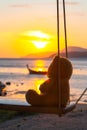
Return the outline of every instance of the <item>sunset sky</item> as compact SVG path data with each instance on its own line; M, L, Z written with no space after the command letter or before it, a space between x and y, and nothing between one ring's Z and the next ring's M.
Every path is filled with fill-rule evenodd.
M0 3L0 52L0 58L9 58L7 57L14 58L22 57L24 56L32 53L53 51L54 52L58 51L57 50L57 36L56 9L56 0L1 0ZM87 0L65 0L66 2L66 9L67 25L68 45L69 46L77 46L85 48L87 48ZM64 43L63 24L62 5L62 0L60 0L60 44L62 50L64 47Z

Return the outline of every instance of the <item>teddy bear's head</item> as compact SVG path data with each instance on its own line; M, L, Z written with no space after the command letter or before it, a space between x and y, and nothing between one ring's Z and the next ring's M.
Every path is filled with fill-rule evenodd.
M51 78L58 78L58 61L60 61L60 69L59 67L60 73L60 78L63 79L70 79L70 78L72 74L73 68L71 63L67 58L61 57L60 58L57 56L55 56L53 60L48 69L48 77Z

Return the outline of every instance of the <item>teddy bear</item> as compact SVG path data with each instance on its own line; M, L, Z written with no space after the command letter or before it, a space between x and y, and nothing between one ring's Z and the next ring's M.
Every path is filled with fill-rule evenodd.
M33 106L58 106L59 102L59 86L60 84L61 95L60 93L61 99L61 106L64 107L66 106L69 101L69 97L70 89L69 80L72 74L73 70L72 64L71 63L68 59L63 57L55 56L50 65L48 69L47 75L48 77L49 78L40 85L39 89L41 93L42 94L38 94L35 90L28 90L26 93L26 101ZM60 63L59 65L59 69L58 68L58 62ZM58 71L59 71L59 75L58 76ZM58 83L59 82L61 83Z

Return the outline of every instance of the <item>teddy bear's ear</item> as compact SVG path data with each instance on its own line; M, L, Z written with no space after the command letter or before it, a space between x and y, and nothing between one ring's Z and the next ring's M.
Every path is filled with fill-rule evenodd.
M55 56L53 60L48 69L48 77L51 78L57 78L58 76L58 56Z

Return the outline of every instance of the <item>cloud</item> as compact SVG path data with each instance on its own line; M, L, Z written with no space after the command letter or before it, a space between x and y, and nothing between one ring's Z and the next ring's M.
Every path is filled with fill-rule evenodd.
M79 2L72 1L74 2L69 1L71 2L67 1L64 3L67 5L73 5L73 6L75 5L79 5L81 3ZM46 4L51 5L57 4L55 3L57 2L52 2L46 3L46 2L42 4L45 5L43 4L48 5ZM61 4L63 4L63 2L58 3Z
M28 4L11 4L13 5L9 5L9 7L16 8L30 8L32 6ZM79 2L70 2L68 1L64 3L67 5L73 5L71 6L79 5ZM43 3L43 6L44 5L48 5L46 4L50 5L54 5L56 3L49 2L51 3L45 3L47 2ZM42 3L37 3L41 5ZM62 4L62 2L59 3ZM35 5L37 5L36 3Z
M13 5L9 5L9 7L16 8L26 8L27 6L27 8L32 6L28 5L30 4L11 4Z
M70 14L70 15L79 16L85 16L85 13L79 12L74 13Z
M79 2L66 2L67 5L79 5Z

